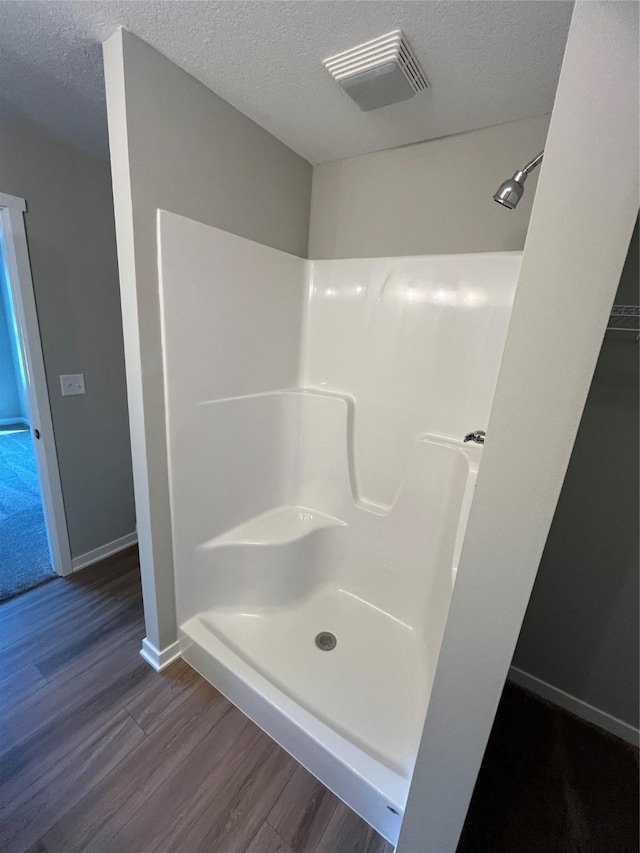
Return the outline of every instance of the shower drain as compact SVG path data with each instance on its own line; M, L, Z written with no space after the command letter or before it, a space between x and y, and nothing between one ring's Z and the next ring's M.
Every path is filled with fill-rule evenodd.
M337 641L335 635L329 632L323 631L318 634L315 639L315 642L318 648L323 651L331 651L336 647Z

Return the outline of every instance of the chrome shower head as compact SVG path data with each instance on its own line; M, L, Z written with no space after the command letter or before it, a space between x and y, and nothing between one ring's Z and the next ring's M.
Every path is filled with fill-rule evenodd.
M524 192L524 183L529 174L540 164L543 158L544 150L532 160L521 170L516 172L512 178L503 182L494 195L493 199L503 206L511 210L515 209L521 198Z
M515 177L502 183L496 192L493 197L495 201L511 210L515 208L523 195L524 189L523 185L517 181L516 182Z

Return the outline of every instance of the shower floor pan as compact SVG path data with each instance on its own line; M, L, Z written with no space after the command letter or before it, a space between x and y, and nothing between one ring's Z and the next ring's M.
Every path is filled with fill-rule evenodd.
M452 443L425 439L417 444L403 484L392 509L382 515L356 504L349 492L328 513L300 505L277 506L197 545L182 570L183 584L177 588L179 608L185 615L180 628L181 655L187 661L355 811L392 843L396 844L429 699L439 645L452 588L477 467L469 451ZM335 647L325 650L316 640L323 632L335 636Z
M182 656L287 750L390 841L396 843L428 700L424 640L415 630L342 589L328 586L289 607L260 614L210 610L195 616L181 627ZM337 639L334 650L324 651L315 644L317 634L330 631Z

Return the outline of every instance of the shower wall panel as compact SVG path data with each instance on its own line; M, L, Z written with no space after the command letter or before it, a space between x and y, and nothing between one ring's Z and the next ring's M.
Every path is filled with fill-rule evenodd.
M329 388L354 398L354 444L355 476L360 499L386 508L394 503L412 447L421 435L430 434L459 439L474 429L486 430L513 301L521 253L506 253L310 261L309 302L301 384L315 388Z
M297 386L303 311L305 296L304 273L306 262L298 257L165 211L159 211L158 217L162 307L163 348L171 347L171 374L166 383L174 394L174 407ZM180 378L179 384L171 381L177 374Z
M177 577L185 570L185 561L193 559L193 545L207 540L276 505L290 502L295 448L291 434L292 423L286 400L268 392L297 385L305 296L305 260L169 212L159 211L158 220L162 325L173 528L178 534L174 542L174 564ZM199 606L199 590L192 583L177 584L178 611L184 614Z

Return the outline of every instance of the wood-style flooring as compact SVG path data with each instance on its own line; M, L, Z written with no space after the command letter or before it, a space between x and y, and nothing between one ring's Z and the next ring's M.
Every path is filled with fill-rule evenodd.
M178 661L159 676L138 655L144 633L137 552L132 549L67 579L57 579L0 606L0 849L3 853L103 853L142 853L148 851L198 853L392 853L389 845L185 663Z
M137 553L132 549L68 579L58 579L0 605L0 852L5 853L148 853L391 853L392 848L187 665L179 661L158 676L138 654L144 633ZM457 853L638 853L638 781L637 750L510 685L506 685ZM425 846L425 853L444 853Z

